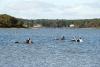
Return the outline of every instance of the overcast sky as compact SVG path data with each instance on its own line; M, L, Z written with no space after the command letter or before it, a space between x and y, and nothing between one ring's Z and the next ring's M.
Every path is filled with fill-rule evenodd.
M0 14L7 14L20 18L35 19L80 19L95 18L100 18L100 0L0 0Z

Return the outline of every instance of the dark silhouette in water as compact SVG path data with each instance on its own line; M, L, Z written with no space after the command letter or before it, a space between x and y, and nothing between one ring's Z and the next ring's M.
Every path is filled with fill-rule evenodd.
M60 37L62 38L58 38L55 40L65 40L65 36Z
M15 43L19 43L17 40Z
M30 44L32 44L33 43L31 39L30 38L26 40L25 43ZM22 43L17 41L16 41L15 43ZM24 42L23 41L23 43L24 43Z
M61 40L65 40L65 38L66 37L62 36Z
M31 39L29 38L30 39L26 40L27 45L28 44L32 44L33 43Z

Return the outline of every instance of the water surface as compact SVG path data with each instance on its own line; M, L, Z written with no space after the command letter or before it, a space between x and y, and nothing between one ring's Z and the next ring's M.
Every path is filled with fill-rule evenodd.
M14 28L0 28L0 67L100 67L100 29L86 28L76 29L58 28L50 28L32 29L26 29L22 28L18 29ZM71 40L73 36L82 37L84 41L85 42L80 43L74 42L69 41ZM24 43L26 39L28 39L30 37L34 43L30 45ZM62 41L58 40L54 40L64 35L66 39L67 40ZM13 43L16 41L18 41L21 43L17 44Z

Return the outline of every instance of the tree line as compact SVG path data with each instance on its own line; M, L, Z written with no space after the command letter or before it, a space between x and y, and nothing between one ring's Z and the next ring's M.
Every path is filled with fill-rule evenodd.
M34 25L39 24L43 26L44 27L69 27L70 24L74 24L76 26L74 27L81 28L96 27L100 27L100 19L96 18L98 19L87 19L77 20L73 20L59 19L37 19L33 20L32 18L32 20L26 19L16 18L6 14L2 14L1 16L0 14L0 27L5 27L9 28L9 27L24 28L33 27Z

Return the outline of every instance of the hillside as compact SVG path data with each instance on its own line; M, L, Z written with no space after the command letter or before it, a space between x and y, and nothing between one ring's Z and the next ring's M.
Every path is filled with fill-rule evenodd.
M8 27L6 28L13 27L19 28L24 27L24 28L27 27L32 27L37 24L39 24L43 26L44 27L69 27L70 24L74 24L76 28L77 27L80 28L85 27L83 28L90 27L100 27L100 19L87 19L77 20L73 20L59 19L40 19L32 20L26 19L16 18L6 14L2 14L1 16L0 14L0 27Z
M0 27L8 27L6 28L13 27L23 27L21 23L18 22L17 18L11 16L6 14L2 14L1 16L0 14Z

